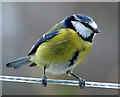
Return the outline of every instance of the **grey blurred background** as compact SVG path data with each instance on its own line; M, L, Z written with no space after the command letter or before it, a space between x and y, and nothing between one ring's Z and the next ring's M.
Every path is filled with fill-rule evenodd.
M35 67L31 68L27 65L21 68L17 69L6 68L6 63L10 61L27 55L28 52L32 46L41 35L48 31L57 23L64 19L64 18L73 14L83 14L87 15L91 17L95 20L98 25L101 32L100 34L96 36L92 49L86 59L79 65L75 68L73 72L79 76L85 79L90 81L113 82L118 82L118 12L117 3L82 3L78 2L74 3L70 3L66 2L62 3L63 2L55 3L49 2L44 3L40 2L32 3L27 3L23 2L25 3L3 3L2 6L2 31L3 29L2 38L2 63L3 61L2 71L3 75L23 76L30 77L42 77L42 71L39 67ZM110 89L91 88L87 88L87 86L84 90L80 91L79 87L56 85L52 85L48 84L46 88L39 84L16 83L14 82L4 82L2 83L3 87L3 92L2 90L3 95L117 95L119 91ZM65 74L57 76L47 73L47 77L51 79L74 79L73 77L69 77Z

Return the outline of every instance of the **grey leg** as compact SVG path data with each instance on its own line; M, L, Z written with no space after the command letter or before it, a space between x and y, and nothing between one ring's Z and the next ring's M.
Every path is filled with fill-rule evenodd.
M76 78L77 80L78 78L79 84L80 89L84 89L85 84L85 80L72 73L71 71L69 71L65 72L69 75L70 75Z
M43 75L42 80L42 84L45 88L47 85L47 77L45 75L45 71L46 67L44 67L43 70Z

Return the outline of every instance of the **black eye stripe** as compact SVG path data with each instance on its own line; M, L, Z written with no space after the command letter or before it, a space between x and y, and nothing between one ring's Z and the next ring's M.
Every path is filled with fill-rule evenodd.
M81 22L85 27L87 27L93 31L95 30L87 23Z

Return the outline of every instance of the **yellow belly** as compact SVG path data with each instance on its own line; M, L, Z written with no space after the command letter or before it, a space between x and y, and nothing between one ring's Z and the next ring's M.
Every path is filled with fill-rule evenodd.
M55 74L60 74L64 73L68 70L72 70L74 68L81 62L82 62L89 52L91 48L93 43L87 42L88 41L83 41L79 35L74 31L70 29L62 29L60 32L60 34L54 37L46 42L42 43L38 48L36 52L33 56L31 56L30 60L32 61L42 68L44 66L48 67L47 68L47 71ZM70 58L72 58L76 50L79 50L80 52L80 53L75 64L69 67L69 62Z

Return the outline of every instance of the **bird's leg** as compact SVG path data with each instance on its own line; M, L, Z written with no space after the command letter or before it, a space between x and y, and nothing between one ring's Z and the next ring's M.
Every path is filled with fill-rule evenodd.
M43 75L42 80L42 84L45 88L47 85L47 77L45 75L45 71L46 67L43 67Z
M84 89L85 84L85 80L72 73L71 71L69 71L65 72L69 75L70 75L76 78L77 80L78 78L79 84L80 89Z

